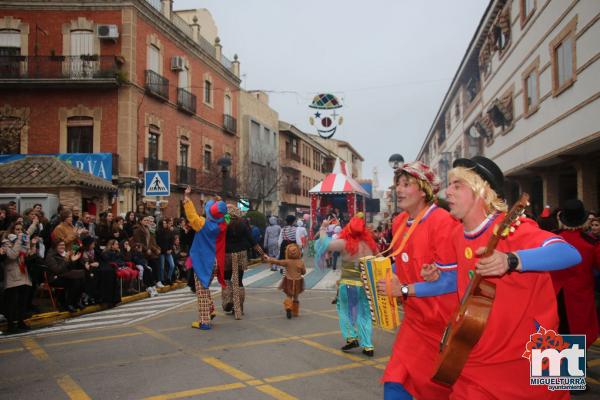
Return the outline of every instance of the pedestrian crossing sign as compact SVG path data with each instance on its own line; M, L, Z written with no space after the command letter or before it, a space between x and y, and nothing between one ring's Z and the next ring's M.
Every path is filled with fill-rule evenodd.
M145 187L144 196L170 196L170 173L167 169L166 171L145 171Z

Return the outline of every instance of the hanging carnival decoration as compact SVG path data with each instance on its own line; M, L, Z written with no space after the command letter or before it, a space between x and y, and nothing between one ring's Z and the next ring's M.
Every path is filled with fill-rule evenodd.
M322 93L314 96L312 103L309 107L313 110L309 119L310 124L315 126L319 135L325 139L329 139L335 134L337 127L343 123L343 118L339 113L339 109L343 106L335 95L327 93Z

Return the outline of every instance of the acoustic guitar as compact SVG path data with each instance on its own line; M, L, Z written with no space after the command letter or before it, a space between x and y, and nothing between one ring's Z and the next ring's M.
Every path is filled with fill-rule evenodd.
M475 273L469 284L458 308L453 315L445 331L440 344L440 353L435 374L432 378L438 382L450 386L454 384L461 372L473 347L477 344L484 331L495 297L496 285ZM511 230L513 224L519 224L518 219L524 213L524 209L529 205L528 201L529 197L528 193L523 193L518 201L496 227L488 242L482 258L492 255L499 241L507 237Z

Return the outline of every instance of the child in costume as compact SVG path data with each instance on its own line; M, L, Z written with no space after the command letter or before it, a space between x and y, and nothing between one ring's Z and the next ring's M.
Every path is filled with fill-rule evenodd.
M299 315L299 302L298 297L304 290L304 280L303 276L307 273L302 257L302 253L300 248L297 244L293 243L287 246L285 252L285 260L278 260L265 255L265 262L279 265L285 268L286 272L281 282L279 287L287 296L284 302L284 308L286 312L286 317L290 319Z
M211 313L215 308L211 297L209 288L213 277L213 272L216 258L217 270L217 278L223 289L226 285L224 278L225 248L225 237L226 227L225 216L227 212L226 202L210 200L205 205L205 217L199 216L189 196L191 189L188 185L185 191L183 203L186 217L196 233L190 251L190 257L194 271L199 314L199 319L191 324L193 328L205 330L211 329Z

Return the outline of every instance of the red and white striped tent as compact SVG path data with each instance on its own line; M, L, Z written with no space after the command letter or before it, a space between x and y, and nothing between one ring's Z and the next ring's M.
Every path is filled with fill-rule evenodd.
M345 195L347 203L349 216L353 216L356 211L365 211L365 199L371 195L357 182L350 176L348 176L345 161L337 159L333 172L327 175L323 180L311 189L309 191L311 203L310 212L311 226L315 227L317 220L317 215L326 201L323 199L327 196L340 195Z

